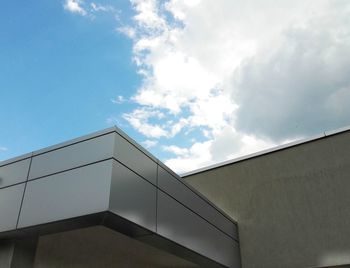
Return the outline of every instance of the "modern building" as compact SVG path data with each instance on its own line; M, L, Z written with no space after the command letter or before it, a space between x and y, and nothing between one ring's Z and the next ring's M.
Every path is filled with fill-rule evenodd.
M132 140L120 130L114 127L12 159L0 163L0 268L9 268L105 267L240 267L240 260L237 223L209 201L158 160Z
M328 132L311 139L283 146L188 173L181 178L116 127L105 130L12 159L0 163L0 267L11 268L27 267L31 268L62 267L230 267L258 268L350 267L350 129Z

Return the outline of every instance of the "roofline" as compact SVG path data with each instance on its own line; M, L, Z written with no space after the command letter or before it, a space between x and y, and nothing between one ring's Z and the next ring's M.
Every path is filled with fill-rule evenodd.
M254 153L239 157L221 162L191 171L179 175L183 178L218 168L229 165L248 160L258 157L276 152L294 147L307 143L326 138L335 135L350 131L350 125L348 126L333 130L325 131L323 133L307 138L291 142L264 150Z
M140 145L117 126L113 126L108 128L101 130L85 135L62 142L49 146L21 155L0 161L0 166L3 166L29 158L35 156L42 154L72 145L78 143L88 140L96 138L102 136L113 133L117 133L118 134L132 144L137 148L144 153L151 159L157 163L161 161L158 159Z
M350 131L350 125L338 129L326 131L318 135L304 139L299 140L288 143L250 154L221 162L181 174L177 174L169 168L157 158L141 146L134 140L118 127L116 126L111 127L98 131L76 138L60 143L50 146L28 153L8 159L0 161L0 166L2 166L22 160L41 154L84 141L108 134L113 132L117 133L135 146L149 157L154 161L174 174L182 178L214 169L239 162L247 160L268 154L283 150L321 139L331 136L339 134L345 132Z

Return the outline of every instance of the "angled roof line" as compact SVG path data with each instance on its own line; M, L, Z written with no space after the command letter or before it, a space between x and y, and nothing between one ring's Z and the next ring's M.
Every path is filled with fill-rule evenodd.
M350 131L350 125L348 126L337 129L328 131L324 131L323 133L307 138L295 141L274 147L254 153L239 157L221 162L191 171L180 174L182 178L214 169L229 165L247 160L265 155L279 151L287 149L307 143L322 139L335 135Z

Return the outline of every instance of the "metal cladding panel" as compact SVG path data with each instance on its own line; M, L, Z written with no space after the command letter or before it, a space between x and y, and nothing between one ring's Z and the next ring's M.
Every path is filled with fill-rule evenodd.
M22 199L25 187L25 183L5 188L0 190L0 232L2 232L16 229L16 226L20 209Z
M6 187L11 185L16 184L23 182L25 182L27 179L30 163L30 158L10 164L5 165L0 167L0 188Z
M149 157L138 149L133 145L118 134L116 135L115 158L122 163L155 185L156 185L157 175L157 164Z
M108 206L110 189L112 170L112 160L109 160L86 166L28 182L26 189L18 226L19 228L31 226L79 216L91 214L108 210Z
M214 227L182 205L164 193L158 190L158 201L157 224L157 233L186 247L194 251L218 262L228 267L240 267L239 247L238 243Z
M113 171L111 187L110 202L110 211L143 227L155 232L156 230L156 199L157 191L156 187L127 168L115 160L113 166Z
M111 133L106 135L101 136L57 149L33 157L29 177L31 179L49 175L58 172L102 160L113 157L114 143L115 133Z
M191 190L182 183L163 168L159 166L158 171L158 187L189 208L226 233L232 237L238 240L237 229L237 225L228 219L212 206Z

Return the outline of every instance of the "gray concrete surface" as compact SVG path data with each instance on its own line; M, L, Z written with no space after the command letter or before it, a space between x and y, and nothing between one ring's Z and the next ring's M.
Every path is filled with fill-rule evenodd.
M176 256L157 249L102 226L96 226L88 228L60 233L48 235L40 237L36 254L34 268L111 268L115 267L126 268L168 268L172 267L177 268L194 268L198 266Z
M10 241L6 240L2 240L1 242L0 240L0 267L9 268L10 268L11 263L13 254L13 243Z
M37 246L37 241L38 241L37 237L29 237L25 238L9 240L0 240L0 268L33 268L34 262Z
M186 181L235 219L238 223L242 262L242 268L288 268L329 267L350 264L350 132L348 131L286 149L206 171L185 177Z

